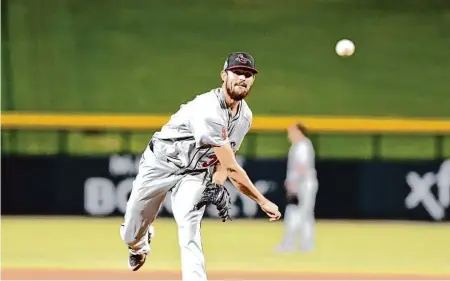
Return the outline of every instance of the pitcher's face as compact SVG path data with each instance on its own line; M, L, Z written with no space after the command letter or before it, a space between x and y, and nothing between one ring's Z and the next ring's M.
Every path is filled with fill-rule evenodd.
M227 92L230 97L234 100L238 101L244 99L248 96L250 92L255 79L254 73L250 70L242 68L231 69L233 70L222 71L222 80L224 81Z

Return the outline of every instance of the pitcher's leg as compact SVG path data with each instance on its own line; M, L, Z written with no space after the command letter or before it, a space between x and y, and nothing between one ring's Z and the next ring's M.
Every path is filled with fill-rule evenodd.
M120 234L123 240L130 248L131 252L138 254L147 253L150 251L148 240L148 231L151 224L154 221L165 198L167 191L166 189L141 188L137 187L132 190L127 206L124 222L121 226Z
M206 281L207 277L205 265L205 261L201 239L201 222L205 208L193 212L194 204L198 202L205 187L202 184L202 180L193 176L185 176L172 192L172 208L174 216L178 226L178 235L181 252L182 281Z
M144 264L146 257L150 250L149 243L149 227L155 219L169 189L174 186L180 177L172 175L172 171L168 169L165 163L162 163L156 159L151 151L146 150L143 155L140 162L139 171L133 183L133 187L127 205L124 221L121 226L120 233L122 239L129 248L129 252L128 267L134 271L137 270Z

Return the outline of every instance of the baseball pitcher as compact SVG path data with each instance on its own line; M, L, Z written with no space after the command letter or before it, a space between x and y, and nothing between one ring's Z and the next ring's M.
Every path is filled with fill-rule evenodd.
M292 144L288 154L287 175L285 183L289 203L286 208L284 217L285 231L284 237L282 243L278 246L277 251L282 252L288 252L295 251L297 247L296 244L298 236L300 237L300 251L311 251L314 249L315 225L314 210L316 198L316 194L318 190L318 183L315 166L315 152L312 144L308 137L306 128L302 124L298 123L288 128L288 138Z
M243 169L236 161L235 155L250 128L252 120L252 113L244 99L249 94L257 73L253 57L247 53L240 52L231 54L226 60L221 74L222 86L200 95L182 106L158 132L154 134L141 157L138 173L134 181L120 233L123 240L129 249L128 267L134 271L138 270L144 263L150 251L150 243L153 233L151 226L167 194L170 190L174 218L178 226L179 245L181 249L182 280L187 281L207 280L200 230L200 225L207 203L215 205L223 221L229 218L228 212L230 203L228 191L223 185L228 177L238 190L257 202L264 212L270 217L270 221L279 220L281 216L277 206L264 197L255 187Z

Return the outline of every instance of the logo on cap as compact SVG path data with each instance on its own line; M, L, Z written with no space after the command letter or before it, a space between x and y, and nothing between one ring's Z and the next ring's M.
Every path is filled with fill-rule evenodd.
M235 60L240 62L246 64L251 61L242 54L238 54L238 55Z

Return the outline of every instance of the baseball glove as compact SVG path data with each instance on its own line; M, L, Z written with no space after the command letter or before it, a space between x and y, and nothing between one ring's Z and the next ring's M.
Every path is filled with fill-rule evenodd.
M198 203L194 206L194 210L199 210L204 206L208 204L214 204L219 212L219 215L224 223L227 219L231 220L231 217L229 215L229 211L231 203L230 196L228 191L225 186L219 184L209 183L203 192L201 198Z

